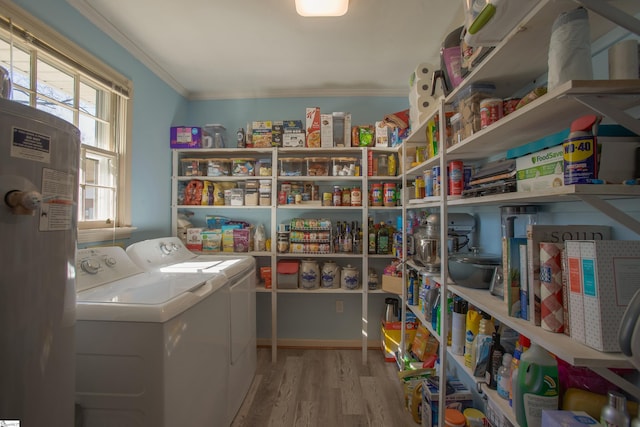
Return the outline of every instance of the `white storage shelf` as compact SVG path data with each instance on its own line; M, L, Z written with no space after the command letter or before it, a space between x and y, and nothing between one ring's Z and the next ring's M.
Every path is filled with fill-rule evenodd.
M188 211L222 213L227 217L246 215L249 209L263 218L271 231L272 251L248 252L253 256L260 257L264 266L264 258L268 258L272 271L272 288L266 289L263 282L258 284L257 291L271 295L272 335L270 341L274 344L278 342L277 322L277 294L355 294L362 298L362 330L366 332L369 323L378 324L369 320L367 295L387 293L380 289L370 290L366 287L366 273L369 267L377 268L393 259L393 255L347 254L339 253L317 254L277 253L276 232L280 223L288 223L293 218L300 216L325 217L331 219L333 224L338 220L357 220L364 228L363 249L367 248L366 224L368 215L387 217L392 213L402 213L402 207L368 207L368 194L369 182L389 182L402 183L402 176L387 176L373 177L367 176L367 155L369 150L375 153L399 153L401 146L380 148L373 147L317 148L261 148L183 149L173 150L172 163L172 233L177 235L177 217L179 212ZM316 259L320 261L339 258L359 267L361 284L358 289L351 290L339 288L335 289L320 288L312 290L302 289L277 289L277 259ZM193 180L242 183L248 180L271 180L271 204L253 206L177 205L179 186ZM333 185L350 186L360 186L362 193L362 206L322 206L320 201L309 201L298 204L278 205L277 195L280 185L285 182L316 183L327 192ZM185 158L206 160L210 158L223 159L249 159L271 161L271 176L181 176L181 160ZM321 158L329 159L327 165L332 166L334 158L354 158L360 166L360 176L305 176L279 176L280 158L296 159ZM366 361L367 334L363 333L362 343L363 361ZM275 362L277 356L276 344L272 345L272 357ZM369 259L376 264L370 266Z
M444 168L449 160L463 160L469 163L478 163L503 157L507 151L569 128L572 121L586 114L600 114L640 135L640 122L625 112L640 105L640 79L612 81L568 81L525 106L448 148L442 153L404 171L404 187L417 176L436 165ZM465 79L461 85L440 101L440 107L432 114L441 113L454 101L460 92L477 82L493 82L496 86L496 96L504 98L523 94L524 89L534 87L537 80L547 72L548 46L553 22L560 13L578 7L574 0L542 0L535 5L531 11L507 36ZM640 199L640 186L608 185L570 185L562 187L527 193L508 193L472 198L457 196L441 196L406 200L404 210L427 209L439 210L445 219L449 208L459 209L483 205L499 206L506 203L541 204L574 201L582 201L626 227L640 234L640 221L614 208L606 201L627 198ZM612 373L608 368L631 368L631 363L620 353L603 353L581 344L564 335L548 332L528 321L509 317L506 312L506 305L487 291L465 288L449 283L446 269L439 274L442 287L441 302L451 290L506 325L527 336L564 360L576 366L588 367L635 395L639 395L638 388ZM413 152L416 146L426 144L426 124L431 117L426 117L403 144L403 153ZM614 28L613 24L590 12L592 41ZM510 407L491 390L486 390L487 397L495 401L513 425L517 425ZM463 359L448 352L441 346L440 354L445 365L451 363L458 368L465 369ZM615 2L623 11L634 15L640 12L640 2L628 0ZM425 319L417 307L408 306L424 324ZM448 257L446 245L442 245L441 260ZM446 313L442 313L441 323L446 328ZM438 146L444 147L443 134Z
M525 335L533 341L542 345L548 350L567 362L575 366L582 367L634 368L628 358L621 353L604 353L586 346L561 333L553 333L536 326L529 321L508 316L506 303L493 295L487 290L472 289L450 284L447 288L455 294L470 302L479 309L490 313L501 323Z

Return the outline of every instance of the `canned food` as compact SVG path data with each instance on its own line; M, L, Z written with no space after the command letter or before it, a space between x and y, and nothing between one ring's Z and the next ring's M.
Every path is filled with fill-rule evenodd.
M485 128L491 124L494 123L503 117L503 103L502 99L496 98L488 98L481 101L480 104L481 130Z
M385 183L383 193L383 202L385 207L392 207L396 206L396 183Z
M517 106L521 100L520 98L508 98L503 101L503 115L505 116L515 111Z
M449 185L449 195L461 195L464 188L464 166L462 161L457 160L449 161L449 169L448 173L449 179L448 181Z
M371 205L374 206L383 206L383 191L382 184L376 183L371 185Z

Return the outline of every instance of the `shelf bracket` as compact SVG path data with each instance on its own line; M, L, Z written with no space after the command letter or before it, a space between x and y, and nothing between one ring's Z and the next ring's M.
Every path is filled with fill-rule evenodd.
M614 384L618 386L630 394L636 399L640 399L640 388L607 368L597 367L591 367L590 369L596 373Z
M634 218L597 196L585 195L577 195L584 202L603 213L625 227L640 235L640 222Z
M599 97L591 95L569 95L572 98L600 114L608 117L636 134L640 135L640 120L634 118L625 112L613 106Z
M600 0L574 0L575 2L600 15L617 25L626 29L636 34L640 34L640 20L609 4Z

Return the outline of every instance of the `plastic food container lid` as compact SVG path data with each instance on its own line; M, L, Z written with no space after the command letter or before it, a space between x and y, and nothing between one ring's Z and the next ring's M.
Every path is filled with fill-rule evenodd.
M445 410L445 425L452 427L464 427L466 424L466 419L464 415L459 411L455 409L449 408Z

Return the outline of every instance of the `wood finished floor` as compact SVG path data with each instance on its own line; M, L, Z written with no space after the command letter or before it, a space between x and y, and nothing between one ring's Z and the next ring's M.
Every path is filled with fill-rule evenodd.
M233 422L231 427L357 427L361 426L382 427L408 427L417 425L403 405L403 393L395 364L386 362L381 351L369 349L367 364L362 364L362 350L338 349L278 349L278 361L273 365L270 348L259 348L256 376L243 404Z

